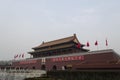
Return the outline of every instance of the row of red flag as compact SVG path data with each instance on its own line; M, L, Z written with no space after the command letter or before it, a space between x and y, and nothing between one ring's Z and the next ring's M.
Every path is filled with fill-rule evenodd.
M18 54L14 55L14 59L20 58L24 58L24 53L22 54Z
M108 40L106 38L105 45L108 46ZM98 41L96 40L94 44L96 46L98 46ZM86 45L88 48L90 45L90 43L88 41Z
M78 48L82 47L81 46L81 44L79 43L75 46ZM98 41L96 40L94 44L96 46L98 46ZM106 38L105 45L108 46L108 42ZM86 46L89 47L90 45L89 41L88 43L87 41Z

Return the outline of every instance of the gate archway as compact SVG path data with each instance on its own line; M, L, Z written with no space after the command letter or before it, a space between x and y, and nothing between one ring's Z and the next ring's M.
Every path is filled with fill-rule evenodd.
M57 70L57 66L55 65L53 65L52 70Z
M41 70L46 70L46 66L44 65L42 65L41 68Z

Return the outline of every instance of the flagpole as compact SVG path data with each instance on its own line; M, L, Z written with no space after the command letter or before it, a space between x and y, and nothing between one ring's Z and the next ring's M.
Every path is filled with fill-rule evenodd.
M106 49L108 49L108 42L107 37L105 43L106 41Z
M99 50L98 44L97 46L97 50Z
M108 46L106 46L106 49L108 49Z

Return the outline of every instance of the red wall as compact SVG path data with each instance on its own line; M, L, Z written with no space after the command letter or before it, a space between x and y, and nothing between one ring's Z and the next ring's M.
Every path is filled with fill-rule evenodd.
M42 65L44 65L47 71L48 70L52 70L54 65L55 67L56 65L57 70L61 70L62 68L62 66L70 66L73 68L71 69L82 68L93 68L97 67L95 68L99 67L97 68L104 67L106 65L110 65L106 67L114 66L112 65L115 64L118 60L118 56L115 55L117 54L111 53L102 53L92 54L94 53L80 56L69 57L71 56L65 57L51 58L43 59L45 58L41 59L31 59L19 61L13 62L13 65L12 66L16 68L21 67L25 69L26 68L31 69L35 68L33 69L41 69ZM115 65L119 67L120 67L120 65L118 66L117 64Z

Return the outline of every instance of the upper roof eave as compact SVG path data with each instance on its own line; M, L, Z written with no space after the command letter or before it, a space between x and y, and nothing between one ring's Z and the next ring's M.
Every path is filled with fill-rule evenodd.
M75 34L72 36L64 38L51 41L47 42L44 42L40 45L36 47L32 48L33 49L41 48L44 47L48 47L54 45L65 43L72 41L75 39L77 39L78 44L79 42Z

